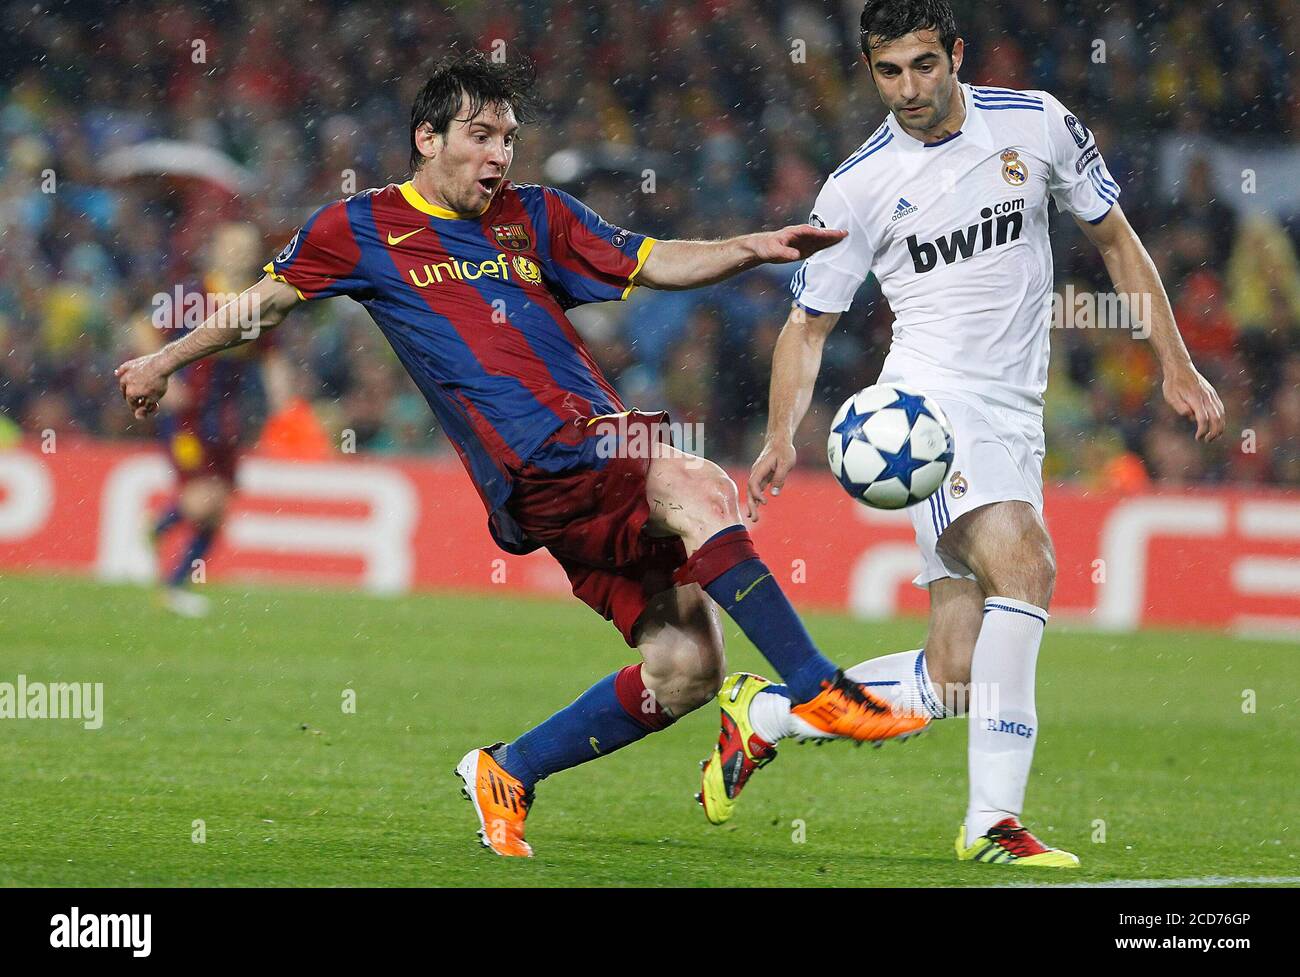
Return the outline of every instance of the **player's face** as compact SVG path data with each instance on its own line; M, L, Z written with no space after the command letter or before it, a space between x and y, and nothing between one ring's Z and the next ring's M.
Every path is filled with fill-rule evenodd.
M516 135L519 127L512 110L507 105L503 111L494 106L488 106L475 117L470 118L467 97L462 105L462 113L451 121L446 137L436 137L435 155L424 165L430 169L434 184L448 207L460 213L478 213L486 207L504 179L513 159Z
M904 128L921 132L933 130L947 119L955 107L953 101L956 91L956 73L961 63L964 45L960 38L955 41L951 64L936 32L928 30L908 34L891 42L873 48L862 58L870 69L880 97Z

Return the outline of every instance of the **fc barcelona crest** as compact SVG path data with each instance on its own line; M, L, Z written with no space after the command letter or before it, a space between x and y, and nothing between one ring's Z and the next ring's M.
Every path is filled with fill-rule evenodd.
M529 250L532 245L530 237L523 223L509 223L511 224L493 225L491 230L495 240L502 249L517 252Z

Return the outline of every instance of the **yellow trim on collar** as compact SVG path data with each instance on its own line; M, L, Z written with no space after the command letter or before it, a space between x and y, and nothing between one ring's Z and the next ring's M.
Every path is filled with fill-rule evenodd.
M478 212L462 214L430 203L424 198L414 186L412 180L399 185L399 189L407 203L418 211L433 216L445 219L471 219L481 216L491 205L491 200Z
M629 282L619 299L625 301L636 286L635 279L637 275L641 270L654 247L659 242L655 239L647 237L639 248L637 264L628 277Z

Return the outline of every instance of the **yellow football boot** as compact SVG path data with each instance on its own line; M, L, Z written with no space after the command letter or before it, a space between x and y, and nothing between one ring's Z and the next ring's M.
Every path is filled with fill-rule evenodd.
M755 674L740 672L726 677L717 695L721 706L721 729L717 744L710 758L702 762L702 790L696 796L710 822L719 825L729 820L734 812L736 799L752 774L776 757L776 748L756 735L749 721L749 708L755 696L774 683Z
M1080 867L1080 860L1075 854L1046 846L1011 816L999 822L970 846L966 846L966 829L964 823L960 828L955 844L955 849L958 860L980 862L986 864L1011 864L1030 867L1076 869Z

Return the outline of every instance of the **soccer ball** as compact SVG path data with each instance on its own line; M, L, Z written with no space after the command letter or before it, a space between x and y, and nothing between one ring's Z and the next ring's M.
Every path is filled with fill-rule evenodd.
M950 423L937 404L918 390L898 384L882 383L865 388L845 401L834 416L828 440L828 459L833 474L850 496L859 502L879 509L899 509L924 500L941 486L953 462L954 438Z

